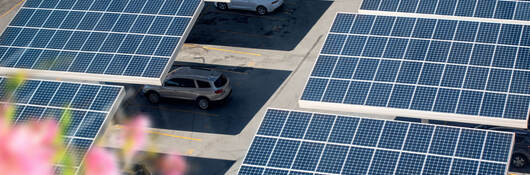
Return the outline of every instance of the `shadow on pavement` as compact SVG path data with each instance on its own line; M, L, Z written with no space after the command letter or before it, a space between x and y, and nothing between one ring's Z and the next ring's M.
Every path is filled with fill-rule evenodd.
M236 162L233 160L213 159L209 158L205 158L186 156L182 156L186 163L187 170L185 175L224 175L231 167ZM156 160L167 154L162 153L158 153L141 151L137 153L136 158L141 160L134 160L133 166L131 165L136 172L136 174L142 175L142 173L138 173L138 169L145 173L143 174L156 173L152 171L157 170L156 165ZM117 153L121 149L111 148L106 148L109 152ZM133 174L135 173L122 173L125 175ZM140 166L142 168L136 168Z
M189 63L175 63L181 65L185 65L195 67L204 67L220 71L230 78L233 91L231 95L227 101L221 104L217 104L206 110L199 109L193 101L186 101L170 99L164 99L158 104L151 104L141 92L139 86L127 86L128 94L133 94L127 99L125 99L120 108L125 116L133 116L139 113L147 114L151 118L153 127L154 128L196 132L235 135L240 133L255 115L263 106L291 73L290 71L262 69L239 67L223 66Z
M187 39L186 43L190 43L227 46L288 51L293 50L304 37L311 29L333 2L334 1L316 0L285 0L285 3L275 11L269 14L262 16L255 15L255 12L235 10L222 11L215 8L214 3L207 3L204 8Z
M232 160L212 159L208 158L190 157L185 157L187 164L188 168L188 173L185 174L188 175L224 175L230 168L230 167L236 162Z

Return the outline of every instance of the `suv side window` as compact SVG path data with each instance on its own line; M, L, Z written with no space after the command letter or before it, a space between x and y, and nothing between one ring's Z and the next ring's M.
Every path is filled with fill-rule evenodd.
M209 82L202 81L198 80L196 80L197 84L199 88L211 88L211 86Z
M179 87L179 84L175 81L174 80L176 79L173 79L169 80L165 82L165 86L175 87Z
M196 87L194 81L190 79L176 78L175 78L166 82L166 85L169 86L177 87L188 88L194 88Z

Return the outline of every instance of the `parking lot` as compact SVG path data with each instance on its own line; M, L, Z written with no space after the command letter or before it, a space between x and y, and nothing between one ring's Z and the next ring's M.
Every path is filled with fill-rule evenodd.
M140 86L128 86L129 97L122 105L120 114L116 117L118 122L120 118L140 113L149 115L153 122L153 128L151 133L152 145L161 153L179 152L188 158L191 169L190 174L236 174L267 107L299 109L297 103L308 75L324 40L336 12L341 11L351 12L358 7L350 1L292 0L287 2L276 11L265 16L257 16L253 12L239 11L220 11L211 4L207 3L186 42L176 59L175 66L207 67L222 72L230 78L234 92L226 103L214 105L210 110L201 110L192 102L165 99L159 104L150 104L139 90ZM103 145L112 148L114 135L119 128L112 127L107 130Z
M236 174L238 169L268 107L292 109L299 109L298 102L309 74L319 52L336 12L356 12L362 0L286 0L285 4L274 12L265 16L259 16L252 12L240 11L221 11L215 8L211 2L206 4L186 42L177 56L174 68L184 66L207 68L219 71L229 77L232 84L233 92L227 101L213 106L207 110L200 110L194 102L165 99L158 104L151 104L140 90L142 85L126 85L127 97L122 104L114 120L116 125L109 126L99 146L114 148L119 129L118 124L125 118L139 114L148 115L152 122L152 128L149 133L151 141L144 151L154 151L161 154L177 152L185 156L190 167L190 175L209 175ZM0 19L0 25L5 26L12 15L6 7L16 5L17 0L0 0L1 11L9 13ZM530 168L510 170L519 173L529 173ZM309 111L338 113L333 111L304 110ZM350 115L360 115L355 113L340 113ZM383 116L374 117L387 118Z

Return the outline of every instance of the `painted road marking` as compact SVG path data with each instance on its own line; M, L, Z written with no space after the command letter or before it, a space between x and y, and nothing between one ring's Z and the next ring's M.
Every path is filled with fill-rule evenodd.
M231 50L218 48L203 46L198 45L194 44L184 44L184 47L199 47L210 50L213 50L226 52L239 54L243 54L257 56L263 56L260 54L247 52Z
M12 7L7 11L3 14L1 16L0 14L0 18L4 17L12 11L17 7L21 5L25 0L21 0L21 1L16 4L16 5Z
M183 139L197 141L201 141L202 139L187 137L174 135L166 133L155 131L155 129L150 129L146 132L149 134L159 135L166 136L170 137ZM113 127L121 129L125 127L122 125L116 125Z
M174 135L160 132L149 130L150 131L146 131L150 134L160 135L165 136L177 138L196 141L201 141L201 139L188 137Z
M257 64L255 63L257 62L251 61L246 65L249 67L253 67Z

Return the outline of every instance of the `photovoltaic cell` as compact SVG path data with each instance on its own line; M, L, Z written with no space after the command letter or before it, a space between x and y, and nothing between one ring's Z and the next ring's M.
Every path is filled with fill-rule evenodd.
M468 17L485 18L507 20L513 20L530 21L530 13L528 10L530 6L530 2L526 1L508 0L490 0L468 1L446 0L394 0L396 1L388 0L364 0L360 8L363 11L378 11L393 12L412 13L449 16L460 17Z
M5 71L21 69L28 69L32 71L57 71L69 73L80 73L75 78L107 77L106 81L122 82L135 81L129 77L141 78L138 83L160 84L160 78L164 76L168 64L172 64L174 50L183 43L185 35L193 27L192 23L201 9L203 1L199 0L147 0L143 1L129 0L116 0L105 2L97 0L53 1L39 0L27 0L0 38L0 67L7 68ZM55 78L60 78L71 74L46 73ZM130 78L118 78L114 76L121 76ZM99 82L100 78L94 80Z
M352 106L340 109L356 109L360 107L369 107L375 113L399 109L402 115L411 116L407 113L426 112L414 117L430 117L434 119L516 127L526 127L530 102L530 80L529 56L530 45L522 42L530 39L530 26L524 25L456 20L397 17L356 14L338 13L331 30L312 71L300 101L301 107L323 107L322 103ZM368 4L373 1L364 1Z
M10 96L5 88L11 79L0 76L0 104L9 104L14 106L16 110L13 120L16 125L30 121L39 122L45 120L53 120L59 123L64 122L63 116L64 112L68 110L71 116L69 124L63 137L65 141L67 151L72 156L75 170L79 169L87 151L92 145L108 117L109 117L120 101L123 94L123 87L116 86L66 82L58 81L32 80L34 79L27 80L19 87L14 90ZM61 171L60 167L57 171Z
M363 118L277 109L268 109L257 134L252 143L240 169L239 174L263 175L268 174L401 174L447 174L451 173L462 174L506 174L514 137L513 133L417 123ZM297 124L302 126L303 136L299 138L285 137L282 133L289 127L287 123L292 118L301 122ZM322 129L324 125L333 129L324 137L308 137L308 131L319 130L328 131L328 129ZM300 120L300 116L307 116L308 119ZM371 138L366 138L369 132Z

